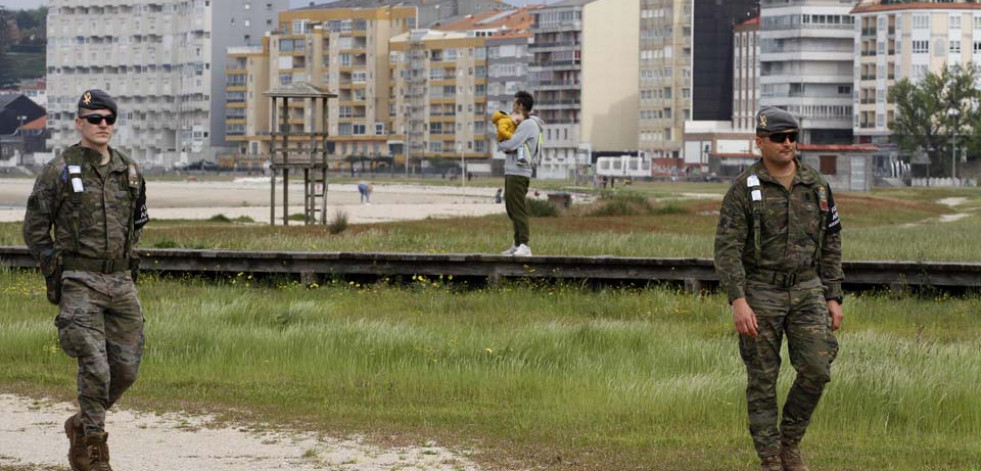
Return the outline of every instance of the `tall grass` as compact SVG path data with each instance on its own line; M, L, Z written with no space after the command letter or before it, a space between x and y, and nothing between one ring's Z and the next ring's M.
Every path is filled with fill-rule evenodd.
M190 407L330 431L434 438L459 447L480 449L485 461L518 460L507 467L562 469L756 469L745 419L744 374L725 301L719 296L693 297L658 288L638 290L593 290L567 286L538 286L522 283L465 291L444 287L439 280L417 280L410 286L331 284L313 291L295 284L259 287L243 276L216 285L150 279L140 287L147 316L147 350L141 379L123 402L161 409ZM980 299L857 297L849 298L835 375L804 443L812 466L819 469L969 469L980 461L981 404L976 395L981 380ZM74 362L60 353L51 320L55 309L44 302L42 279L33 273L0 272L0 390L45 391L68 398L72 390ZM793 374L787 361L778 387L785 396Z

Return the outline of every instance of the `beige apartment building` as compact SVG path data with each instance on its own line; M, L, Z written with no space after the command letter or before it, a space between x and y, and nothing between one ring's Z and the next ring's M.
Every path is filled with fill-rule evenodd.
M921 80L928 72L940 72L947 64L981 64L981 4L964 0L945 2L920 2L908 4L891 4L877 0L864 0L850 12L855 18L855 45L856 55L854 85L856 92L853 131L859 143L887 144L890 136L889 123L895 118L895 105L888 102L889 89L899 80L907 78L913 81Z
M531 12L535 20L530 32L535 36L528 48L533 57L529 66L528 87L535 97L535 109L546 125L545 145L538 177L562 179L584 174L597 154L618 155L637 151L639 86L638 69L639 43L638 0L565 0Z
M760 18L757 16L734 26L733 31L734 38L733 45L734 50L733 59L733 102L732 125L736 131L755 132L755 114L758 108L759 99L760 51L759 38Z
M639 103L639 130L637 147L654 159L677 159L681 157L685 122L692 119L691 110L692 0L640 0Z
M331 3L284 12L279 15L278 29L264 38L261 47L229 50L228 107L234 111L227 116L226 124L230 141L238 142L238 151L243 154L262 157L268 155L270 146L268 132L271 127L270 100L262 93L297 82L306 82L325 88L339 96L328 107L328 150L332 159L350 162L378 159L393 154L389 144L404 142L403 120L396 122L397 114L393 91L392 60L391 40L417 29L419 25L449 22L458 17L504 7L498 0L453 0L385 2L374 0L342 0ZM311 104L296 99L292 104L290 131L307 132L323 127L321 110L313 110ZM405 155L400 150L395 156Z
M393 100L389 114L393 129L397 135L407 136L410 158L424 159L454 158L459 159L482 160L481 171L488 172L491 153L486 140L486 127L489 123L487 109L487 51L484 37L477 37L474 32L446 31L423 29L401 35L391 40L391 85L389 95Z

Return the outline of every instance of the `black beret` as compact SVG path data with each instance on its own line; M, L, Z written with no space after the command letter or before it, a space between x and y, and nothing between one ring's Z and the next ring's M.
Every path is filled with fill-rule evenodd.
M790 113L780 108L769 106L765 106L760 109L756 115L756 132L773 133L799 129L799 124L795 117Z
M109 109L115 116L117 113L117 106L115 101L111 98L109 94L101 90L95 89L85 91L79 99L78 106L80 108L95 110L102 109Z

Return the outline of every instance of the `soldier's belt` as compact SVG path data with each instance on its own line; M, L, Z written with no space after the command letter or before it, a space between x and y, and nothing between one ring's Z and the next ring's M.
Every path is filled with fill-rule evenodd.
M101 259L81 257L65 257L63 263L63 269L67 271L72 270L93 272L105 274L110 274L130 270L130 258L105 259Z
M760 282L772 284L780 287L787 288L793 287L799 283L810 281L818 277L817 271L813 269L806 269L799 272L784 272L772 270L758 269L747 274L747 279Z

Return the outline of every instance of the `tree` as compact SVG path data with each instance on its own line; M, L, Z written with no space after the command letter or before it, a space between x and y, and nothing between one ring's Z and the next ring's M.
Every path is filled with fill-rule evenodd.
M977 131L981 129L981 112L978 108L981 93L975 85L981 81L981 75L972 67L946 66L940 73L929 73L921 80L915 83L906 78L899 81L889 90L888 100L895 104L896 117L889 125L894 141L907 155L926 151L930 160L930 175L950 174L952 170L951 154L955 141L958 148L966 148L975 153L981 144Z

